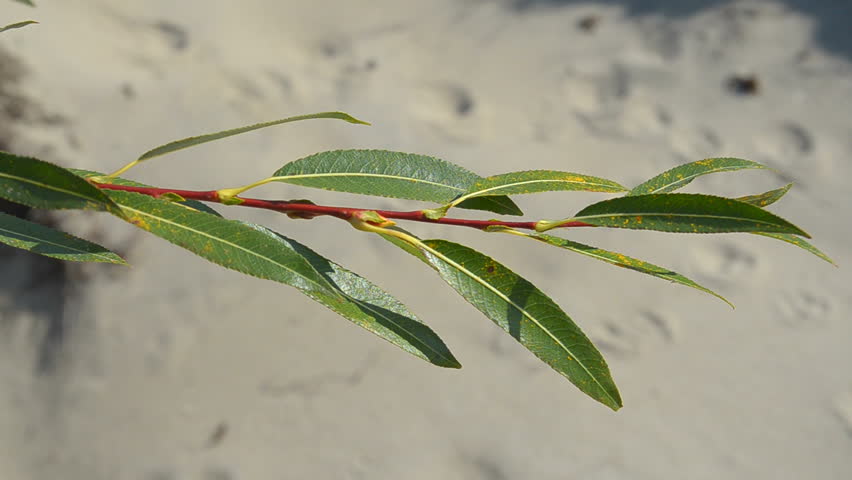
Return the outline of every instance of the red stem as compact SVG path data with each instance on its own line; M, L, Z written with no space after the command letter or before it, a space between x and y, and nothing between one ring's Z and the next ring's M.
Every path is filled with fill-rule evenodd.
M347 220L364 212L373 211L388 219L405 220L439 224L470 227L482 230L490 226L500 226L521 229L534 230L537 222L517 222L494 220L480 220L453 218L444 217L439 219L428 219L421 210L409 211L395 211L328 206L277 200L267 200L251 198L234 197L242 202L240 206L273 210L284 213L297 218L312 218L316 216L328 215ZM223 203L216 190L206 191L200 191L169 189L110 184L92 183L100 189L128 191L156 197L166 194L176 194L186 199L209 202ZM594 226L583 222L569 222L559 227L579 227Z

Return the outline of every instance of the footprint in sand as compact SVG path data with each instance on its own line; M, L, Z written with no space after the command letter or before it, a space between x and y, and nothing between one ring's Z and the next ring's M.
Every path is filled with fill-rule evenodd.
M454 83L423 84L412 93L410 103L413 115L420 120L429 125L432 129L446 138L457 141L472 141L479 136L479 125L477 121L478 105L471 91L465 87Z
M676 319L657 312L646 311L640 313L638 317L613 320L604 320L590 334L591 339L604 353L625 357L636 357L648 348L658 348L664 345L672 344L677 339L678 324Z
M706 158L717 156L719 151L723 151L723 143L720 136L714 130L704 127L699 127L695 128L679 128L671 130L671 145L674 152L688 161L692 161L699 158Z
M792 122L786 122L772 126L757 134L754 138L754 148L768 165L780 169L785 174L801 174L801 176L811 176L815 173L826 173L827 167L815 161L816 156L812 155L816 147L815 139L810 131L803 126Z
M694 267L697 271L697 276L719 283L744 280L753 274L757 267L758 263L757 257L749 251L739 246L730 243L722 242L707 247L697 251L692 257L695 263Z
M627 99L631 92L631 82L626 68L618 64L601 69L592 67L587 68L582 71L572 69L567 72L563 82L563 93L569 108L579 115L592 118L601 116L619 111L622 103Z
M570 70L563 81L563 94L569 110L575 113L590 131L608 137L615 135L631 138L645 138L666 133L673 123L673 115L664 107L654 101L651 95L634 87L634 76L647 77L656 80L659 76L657 71L632 71L623 65L607 66L603 71L580 72L574 69Z
M824 324L827 316L831 309L831 304L829 299L819 294L806 290L798 290L794 291L783 291L776 294L776 300L774 304L779 314L777 318L780 323L786 326L796 328L810 328Z

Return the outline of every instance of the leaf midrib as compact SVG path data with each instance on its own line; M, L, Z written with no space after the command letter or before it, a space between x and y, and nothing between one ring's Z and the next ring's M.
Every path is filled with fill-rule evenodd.
M271 258L248 249L242 246L207 233L167 219L161 216L157 216L153 214L124 205L121 205L120 207L157 220L177 227L181 229L201 235L219 243L231 246L258 258L265 260L282 268L291 272L295 275L302 278L325 291L330 293L339 295L333 288L329 289L312 279L299 273L295 270ZM329 282L325 281L326 285L330 286Z
M423 183L450 189L461 192L466 191L462 188L450 185L431 181L396 175L353 172L346 172L343 173L302 174L271 177L270 181L277 181L291 179L305 179L321 177L347 177L351 176L356 177L370 177L387 178L418 183Z
M102 258L108 261L108 263L112 263L113 259L106 255L100 253L90 252L73 247L56 243L45 239L28 235L23 233L17 232L0 227L0 232L7 232L13 236L24 237L37 243L46 244L61 248L70 251ZM79 238L74 240L80 240Z
M709 174L730 171L745 169L741 166L729 166L721 168L708 170L696 173L682 178L664 185L652 191L646 192L636 193L630 192L634 195L645 194L655 194L667 188L681 184L686 184L698 177Z
M29 178L23 177L5 173L0 173L0 177L4 177L20 181L48 189L68 194L80 198L102 204L103 202L97 198L85 196L77 192L71 191L65 189L35 181Z
M385 315L380 311L375 311L379 307L355 298L347 294L346 296L350 298L354 302L365 307L376 315L387 320L397 326L402 330L411 335L421 346L421 348L431 351L439 357L443 359L448 365L453 363L452 359L448 358L438 351L419 339L418 336L395 321L391 318ZM411 340L404 339L406 342L411 343ZM454 363L458 364L457 359ZM400 314L398 315L405 316Z
M121 207L168 224L193 232L224 244L230 245L238 249L262 259L266 260L283 268L319 287L324 291L334 295L343 297L364 306L371 305L366 302L359 300L344 292L342 293L335 290L329 281L324 282L328 288L284 265L270 258L247 249L241 246L220 238L169 220L163 217L158 216L130 207L122 205ZM395 324L402 330L410 334L413 338L417 339L417 336L390 318L376 311L368 306L367 308L372 311L377 315ZM423 346L432 351L442 358L449 361L441 353L436 351L424 343Z
M557 338L533 316L523 308L514 303L511 299L495 288L465 268L441 253L425 244L424 242L420 242L419 245L437 257L448 263L478 283L494 293L508 304L517 309L523 315L534 323L543 331L577 362L591 379L597 384L608 398L617 406L618 401L610 395L607 389L599 382L597 378L586 366L577 355Z
M475 196L480 196L483 192L487 192L504 188L508 188L535 183L562 183L608 187L616 187L613 185L593 182L552 179L536 179L534 180L519 181L488 188L473 192L469 195L465 195L465 198L469 198ZM618 191L625 191L622 189Z
M589 215L574 217L570 221L582 221L590 219L618 217L653 217L657 216L664 217L690 217L709 218L729 220L733 220L741 222L753 222L776 227L783 226L778 224L769 222L762 220L739 217L724 216L704 214L667 213L654 212L646 213L637 212L635 213L621 213L607 214Z

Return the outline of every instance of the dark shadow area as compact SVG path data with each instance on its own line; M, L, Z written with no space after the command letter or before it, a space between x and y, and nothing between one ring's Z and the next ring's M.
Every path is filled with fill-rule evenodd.
M508 8L521 14L536 9L549 9L575 5L592 5L623 6L629 16L662 15L671 18L686 17L710 8L726 5L740 9L747 10L763 2L740 2L728 0L599 0L595 1L583 0L495 0L507 5ZM852 1L846 0L776 0L776 3L786 6L792 10L812 18L817 23L814 34L817 44L830 53L844 56L852 60Z
M47 374L54 372L59 364L64 341L67 337L68 326L66 322L65 309L69 288L69 266L64 262L0 244L0 294L12 299L12 308L17 311L28 311L40 323L32 328L38 338L33 338L37 359L36 373ZM43 123L50 124L57 119L42 114L40 109L17 92L15 87L23 76L24 70L18 59L0 50L0 150L11 151L13 133L10 126L19 123ZM14 216L50 226L56 226L54 218L47 212L35 211L26 206L0 199L0 211ZM0 333L5 328L9 328L9 315L0 311Z
M13 306L14 310L31 312L40 324L33 329L39 337L34 339L37 358L36 373L49 374L56 371L67 335L68 326L66 322L65 309L69 288L69 272L67 262L39 255L5 245L0 245L0 290L14 300ZM43 212L34 211L28 207L0 199L0 211L25 219L52 226L51 218ZM0 329L7 326L8 318L4 313Z

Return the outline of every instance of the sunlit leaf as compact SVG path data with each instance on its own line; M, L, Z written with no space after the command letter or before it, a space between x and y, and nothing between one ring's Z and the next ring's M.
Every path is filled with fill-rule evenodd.
M273 121L265 122L203 135L185 138L180 140L173 141L148 151L139 157L138 161L142 161L194 146L232 136L256 130L286 123L312 119L337 119L356 124L370 125L369 123L362 121L342 112L323 112L321 113L295 116Z
M13 155L5 152L0 152L0 196L10 201L35 208L48 209L90 209L108 211L122 217L122 210L100 190L88 182L66 169L38 159Z
M429 156L381 150L339 150L318 153L287 164L274 173L272 178L276 181L309 187L359 194L433 202L445 204L468 191L481 177L457 165ZM459 207L485 210L501 214L522 215L520 209L506 197L497 196L463 202Z
M398 301L367 280L322 257L300 243L262 227L204 213L170 202L131 192L112 190L107 193L125 210L129 222L221 266L250 275L290 285L349 320L418 357L440 366L458 368L459 364L436 334L423 324Z
M99 262L119 264L127 264L124 260L116 254L101 246L60 231L0 212L0 242L4 243L13 247L26 250L34 253L62 260L84 262Z
M713 173L735 171L745 169L763 169L768 168L758 163L738 158L709 158L675 167L659 175L654 177L632 189L627 195L632 196L639 195L669 193L690 183L697 177Z
M175 203L181 205L200 211L222 217L219 213L205 203L193 200L188 200L178 201L171 199ZM118 177L110 177L110 183L118 185L132 186L149 188L151 186L142 183ZM78 169L67 169L77 175L84 178L97 177L104 177L103 173L88 170Z
M0 27L0 33L10 30L15 29L21 28L32 24L36 24L39 22L28 20L7 25L3 27Z
M788 234L755 232L755 234L779 240L799 247L815 255L829 263L835 266L838 266L831 258L807 241L795 235Z
M784 196L790 189L794 185L791 183L783 187L762 193L763 194L745 196L736 198L736 200L760 207L765 207L774 203Z
M776 233L756 233L756 234L779 240L794 245L803 249L836 266L836 263L829 257L812 244L801 238L792 234ZM784 187L757 195L747 196L737 198L737 200L760 207L764 207L772 204L784 196L791 187L792 183Z
M578 221L598 226L683 233L765 232L772 233L791 233L808 237L807 233L785 220L761 208L732 199L707 195L674 193L618 197L590 205L579 212L572 218L555 222L539 222L542 226L539 231L546 230L570 221Z
M589 396L617 411L623 404L604 358L581 330L559 306L532 284L493 259L467 247L443 240L426 240L420 243L420 252L412 253L411 246L403 248L431 265L449 285L470 303L539 358L569 380ZM381 235L401 247L404 242L390 235Z
M627 191L627 189L615 182L606 179L573 173L548 170L534 170L530 171L513 172L487 177L478 181L463 195L456 199L453 203L459 202L459 200L485 196L528 194L553 191L586 191L615 193Z
M501 227L489 229L489 231L500 231L537 240L557 247L565 249L617 266L632 270L693 288L715 296L733 307L729 301L715 292L669 269L652 264L632 257L576 242L559 237L549 235L532 233Z

